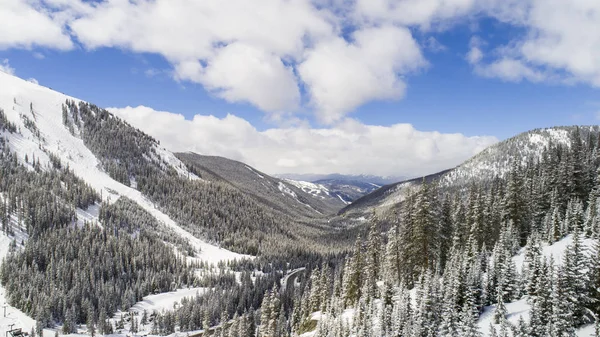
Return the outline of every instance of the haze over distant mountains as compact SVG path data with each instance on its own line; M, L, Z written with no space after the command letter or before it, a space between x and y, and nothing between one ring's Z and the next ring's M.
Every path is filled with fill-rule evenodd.
M326 181L330 180L349 181L369 183L377 184L381 186L405 180L411 178L404 176L386 176L364 175L365 174L357 175L348 175L336 173L326 174L300 174L288 173L286 174L275 174L274 176L281 178L288 179L312 182Z

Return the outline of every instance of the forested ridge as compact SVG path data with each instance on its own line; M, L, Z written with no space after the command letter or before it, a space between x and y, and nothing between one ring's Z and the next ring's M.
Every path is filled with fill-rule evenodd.
M476 181L465 188L441 188L436 181L424 183L382 220L373 222L365 240L358 239L352 252L343 263L332 269L327 265L313 271L307 286L298 288L282 333L280 325L271 325L272 316L261 315L259 336L290 336L313 330L316 336L481 336L478 320L484 309L493 310L493 323L486 332L492 336L572 336L577 328L596 321L600 311L600 243L600 217L598 213L600 202L600 140L597 131L583 132L578 128L571 128L569 144L550 143L538 160L523 161L518 157L513 160L512 169L504 178L498 177L486 182ZM522 319L516 324L510 324L505 304L522 299L531 307L528 320ZM560 260L549 259L541 253L543 247L568 237L571 243ZM270 299L264 302L261 309L278 310L277 300ZM524 254L524 261L518 269L513 258L518 253ZM584 240L595 242L591 247L584 244ZM314 312L320 312L319 319L315 320Z
M341 252L348 246L343 239L339 245L323 241L319 238L331 235L324 221L316 222L298 221L291 217L258 204L255 200L227 184L220 182L207 182L197 179L193 179L181 174L162 159L156 150L158 142L105 110L89 103L67 100L62 108L63 123L73 134L81 137L86 145L99 159L104 169L112 178L125 184L133 186L154 202L156 206L167 214L194 235L240 253L264 256L292 257L300 255L310 255L314 252ZM188 164L186 168L190 172L195 172L194 164Z
M0 138L0 219L4 233L15 237L11 246L11 251L2 264L0 280L7 290L9 303L35 318L38 322L38 330L62 321L65 332L72 331L76 323L105 321L107 317L119 308L126 309L147 294L160 291L167 291L192 282L194 278L185 262L176 257L171 247L167 246L156 236L162 232L157 224L148 228L139 222L144 220L140 212L121 207L121 203L103 206L102 216L106 220L103 228L87 223L78 226L75 208L85 209L100 201L100 196L91 188L60 163L59 159L52 157L48 167L42 167L33 157L29 168L19 162L15 154L9 151L6 138ZM126 220L140 224L144 229L123 226ZM6 127L9 132L17 132L16 128ZM17 241L16 237L23 237L23 241Z
M490 154L489 161L510 161L509 170L481 178L463 174L451 185L440 174L412 185L400 203L381 209L359 226L347 226L342 215L329 225L324 219L301 218L276 210L224 182L199 180L193 161L174 165L165 158L156 140L92 104L67 100L62 108L62 123L72 136L80 138L112 178L137 190L190 234L233 250L258 256L253 260L238 261L211 267L194 261L195 246L156 218L151 209L121 195L116 201L103 198L44 147L44 134L38 129L31 103L32 119L20 113L21 124L14 125L0 110L0 131L4 136L20 134L26 128L37 140L50 161L42 165L34 155L10 152L9 137L0 137L0 219L4 234L13 239L0 271L0 281L6 289L8 303L36 319L39 333L44 327L60 327L62 333L76 332L78 324L104 334L127 330L135 334L143 324L152 334L167 335L177 331L209 329L212 336L292 337L308 332L314 336L481 336L481 320L491 320L485 332L492 336L572 336L579 327L597 323L600 312L600 138L597 127L559 128L569 139L552 140L534 155L519 152L514 138L503 154L501 144ZM142 318L128 312L128 323L109 319L116 311L129 309L145 296L193 286L204 288L197 296L181 300L171 311L144 313ZM526 302L528 314L517 323L510 322L507 305ZM570 243L560 259L549 258L544 249L561 242ZM93 205L98 221L83 221L77 215ZM299 266L308 267L289 280L283 277Z

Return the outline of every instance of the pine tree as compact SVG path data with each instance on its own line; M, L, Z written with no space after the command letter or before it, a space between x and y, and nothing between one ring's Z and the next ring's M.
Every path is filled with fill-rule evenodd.
M589 261L589 274L588 272L589 284L590 300L589 306L591 310L596 317L600 317L600 241L595 240L591 255Z
M494 313L494 322L495 324L499 324L506 319L507 311L504 301L503 293L499 290L498 295L496 307Z
M384 260L383 276L385 281L390 284L395 285L400 281L399 276L400 269L399 268L399 248L398 237L395 225L389 232L387 236L388 240L386 247L385 254L383 258Z
M588 267L587 261L580 237L578 228L576 226L573 236L573 243L568 247L564 257L561 276L557 282L561 284L562 290L566 295L566 299L569 303L572 313L573 322L575 326L579 326L590 321L586 314L586 307L591 302L588 293L588 286L587 275L584 270Z
M553 313L551 318L552 326L552 332L553 336L570 336L574 335L574 329L573 325L574 321L574 313L575 309L572 302L567 298L570 296L568 287L570 286L566 284L564 274L562 268L559 268L557 274L557 280L554 284L552 296L552 311Z
M353 254L345 266L343 286L344 300L346 306L352 306L360 299L363 280L363 266L364 264L363 259L361 238L359 236L356 241L353 252Z
M474 305L471 298L468 295L466 300L462 309L461 316L461 337L478 337L482 334L478 331L477 322L478 315L477 313L477 309Z
M259 337L272 337L273 333L270 329L270 325L269 323L273 313L273 306L272 301L271 292L267 291L264 296L262 304L261 305L260 316Z
M520 240L520 245L523 246L526 244L526 240L529 233L528 223L526 213L527 212L526 207L527 203L524 199L523 182L518 164L517 164L516 159L513 163L508 179L507 190L504 201L504 217L505 221L513 223L519 234Z

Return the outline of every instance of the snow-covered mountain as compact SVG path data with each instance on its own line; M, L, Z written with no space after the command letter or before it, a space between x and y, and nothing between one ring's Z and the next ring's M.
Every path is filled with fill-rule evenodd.
M381 186L405 180L407 179L407 177L399 176L380 176L363 174L353 175L335 173L331 174L294 174L291 173L287 174L277 174L276 177L287 179L310 182L327 181L340 181L353 182L370 183Z
M115 202L121 195L134 201L142 208L153 215L157 220L170 228L178 235L190 241L197 251L196 259L214 263L224 260L242 258L243 256L210 244L183 228L168 215L158 209L155 204L135 188L135 180L128 186L112 178L107 171L103 169L99 158L85 145L81 135L81 130L74 130L72 134L63 123L63 105L67 99L77 103L81 101L28 81L0 72L0 107L4 112L9 122L14 123L19 131L15 133L3 132L2 136L7 139L9 148L17 154L20 161L32 169L31 160L35 159L43 167L50 165L51 157L59 158L63 165L67 166L80 178L90 185L103 196L104 201ZM153 159L182 176L198 179L195 175L187 171L184 165L172 153L161 147L156 142L152 144ZM79 217L88 221L98 221L97 209L89 211L78 210Z
M289 183L293 184L307 192L324 199L330 198L337 199L345 205L348 205L363 196L385 185L405 180L405 178L399 177L384 177L369 175L353 175L331 174L326 175L312 174L284 174L277 176L287 180Z
M386 185L360 198L340 211L340 214L348 215L361 216L372 213L374 209L381 210L395 205L403 200L407 194L417 188L423 180L428 181L435 179L439 181L440 187L453 188L460 188L476 181L488 181L496 177L504 177L516 159L520 165L530 161L534 162L538 160L544 149L552 144L570 146L569 132L576 127L554 127L552 128L542 128L528 131L493 145L456 167L426 176L403 181L397 183ZM599 126L580 126L581 137L586 137L591 130L598 130Z
M3 277L0 298L10 304L6 308L7 317L0 319L0 325L7 326L14 323L28 331L31 327L55 328L57 323L65 334L80 332L86 318L73 316L82 312L96 320L107 335L115 328L118 336L134 329L132 322L142 323L143 310L173 309L184 296L210 292L215 285L229 289L226 295L217 295L221 304L241 303L237 295L253 299L242 304L245 311L259 306L263 296L285 273L285 269L301 266L319 259L320 254L339 254L349 248L353 237L335 230L327 222L327 217L345 205L343 201L320 186L323 195L312 193L305 184L271 177L242 163L223 158L173 153L160 146L158 141L99 107L0 71L0 207L0 257L3 273L20 274L12 278ZM222 310L211 302L195 307L206 315L204 308L216 309L209 318L214 323ZM124 309L134 312L123 330L123 313L112 314ZM31 305L19 300L28 296L34 298L37 304ZM237 265L235 272L225 262L246 260ZM57 307L48 304L58 299L66 304ZM148 334L152 325L146 324L143 330L135 330ZM43 330L44 335L54 335L55 330ZM168 336L171 327L159 332ZM70 275L66 279L55 275Z
M113 203L123 197L131 200L184 240L188 240L196 251L193 259L214 263L259 254L261 249L274 249L285 250L285 242L295 245L304 239L315 242L309 235L321 236L329 230L325 217L338 211L346 204L336 196L311 194L296 183L271 177L244 164L223 158L195 156L188 154L175 154L161 147L159 142L106 111L88 103L5 73L0 73L0 107L6 116L7 122L16 125L16 132L3 132L0 136L7 140L9 149L17 154L20 162L34 170L32 161L43 169L52 165L53 159L70 168L74 174L92 187L106 201ZM77 209L79 221L99 222L98 205L87 210ZM264 240L277 242L277 246L261 244Z
M259 202L274 208L284 213L294 213L307 217L319 217L332 214L344 207L346 203L331 194L325 186L311 183L276 178L238 161L216 156L206 156L193 153L179 153L175 155L186 164L197 175L204 179L211 181L222 181L230 184L246 194L251 195Z

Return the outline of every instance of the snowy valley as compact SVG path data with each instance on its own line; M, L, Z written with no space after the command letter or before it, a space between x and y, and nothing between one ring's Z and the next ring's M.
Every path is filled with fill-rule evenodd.
M273 177L241 162L193 153L173 153L162 147L158 141L101 108L0 71L0 259L0 301L5 305L6 317L0 317L0 328L18 327L33 335L119 335L257 337L482 336L590 336L595 330L600 304L600 177L600 131L598 126L562 127L533 130L494 145L455 168L424 177L383 185L358 180L324 179L311 182Z

